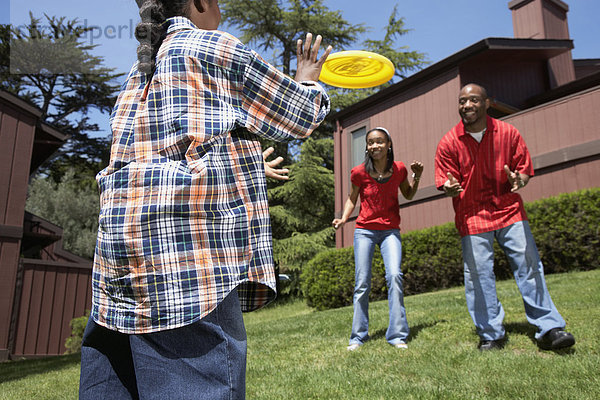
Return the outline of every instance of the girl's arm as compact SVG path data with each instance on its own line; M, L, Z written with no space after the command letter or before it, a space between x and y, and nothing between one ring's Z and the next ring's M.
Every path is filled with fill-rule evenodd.
M408 183L408 178L403 181L400 185L400 190L402 194L406 199L411 200L414 196L418 190L418 186L423 170L423 164L419 161L413 161L411 164L411 169L413 172L414 179L413 177L412 185Z
M343 213L341 218L337 218L332 221L332 224L336 230L337 229L346 223L349 217L352 213L354 211L359 194L359 187L353 184L352 185L352 191L348 197L345 203Z

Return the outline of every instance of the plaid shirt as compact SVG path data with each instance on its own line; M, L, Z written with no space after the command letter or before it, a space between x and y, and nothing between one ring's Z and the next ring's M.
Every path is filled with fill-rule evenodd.
M329 99L321 86L314 82L298 83L275 69L232 36L224 32L199 30L185 17L167 19L168 33L158 53L156 71L150 82L134 65L122 88L111 117L112 143L110 164L98 174L101 206L92 282L93 289L92 316L100 325L125 333L145 333L175 328L195 322L208 314L237 286L243 311L251 311L266 304L275 297L271 234L262 151L256 136L281 141L309 136L329 111Z
M515 127L505 122L487 116L487 129L480 143L465 131L462 120L444 136L438 145L435 158L435 184L441 190L448 177L448 171L458 180L464 190L460 195L452 198L455 213L455 224L461 236L477 234L496 230L527 219L521 196L517 193L513 193L503 166L508 165L511 171L518 171L533 177L534 172L529 152L522 137Z

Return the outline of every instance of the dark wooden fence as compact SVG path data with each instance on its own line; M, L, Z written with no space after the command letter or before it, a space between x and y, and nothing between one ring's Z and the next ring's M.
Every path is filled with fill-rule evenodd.
M91 261L71 254L62 248L62 228L24 211L30 174L66 141L67 136L41 121L42 112L14 95L0 90L0 361L22 357L36 357L63 354L65 350L64 343L70 332L69 324L72 318L84 315L85 310L90 307Z
M70 322L73 318L82 316L91 304L91 267L76 263L50 261L35 259L21 259L19 267L15 303L18 305L14 313L12 335L12 351L11 358L44 356L65 354L65 342L71 333Z

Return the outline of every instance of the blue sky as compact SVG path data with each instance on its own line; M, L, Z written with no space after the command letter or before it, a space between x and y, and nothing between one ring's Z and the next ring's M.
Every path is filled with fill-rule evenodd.
M362 0L325 0L325 4L332 10L341 10L345 19L352 23L362 23L370 29L365 37L380 39L384 33L383 29L394 6L398 5L399 15L405 18L405 27L412 30L400 39L398 45L427 54L428 61L435 63L486 37L513 37L512 19L507 0L373 0L369 2ZM139 20L135 0L9 0L0 0L0 23L11 23L18 26L28 22L29 10L37 17L47 15L64 16L70 19L78 18L82 24L96 27L86 40L99 45L93 52L104 57L106 66L115 68L120 72L127 72L135 59L136 42L132 30ZM568 16L570 35L574 42L573 58L600 58L600 26L598 22L600 0L563 0L570 6ZM99 124L104 125L102 118L108 120L108 116L100 116ZM268 60L270 54L263 54ZM360 43L355 47L360 50Z

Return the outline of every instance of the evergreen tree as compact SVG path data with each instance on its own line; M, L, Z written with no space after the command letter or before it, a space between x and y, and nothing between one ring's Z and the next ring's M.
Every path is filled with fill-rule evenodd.
M91 50L96 46L84 44L83 37L91 28L82 27L77 20L45 16L44 26L42 20L30 14L30 24L23 29L18 29L5 25L0 28L0 88L12 92L41 109L42 119L70 137L68 143L50 160L41 169L58 180L70 166L76 166L78 173L92 177L104 165L108 162L109 152L109 143L107 137L92 137L89 135L100 130L97 124L91 122L88 114L93 108L109 114L115 101L115 94L118 88L114 80L121 74L114 74L114 69L104 67L102 58L91 55Z
M270 61L275 65L279 66L284 73L294 76L295 72L291 62L295 58L298 38L304 40L307 32L311 32L315 35L320 34L323 38L323 45L333 45L336 49L345 47L355 42L357 36L365 32L365 27L361 24L352 25L343 18L340 11L331 11L324 5L322 0L220 0L221 12L224 24L234 28L241 33L240 37L241 41L255 47L265 55L272 51L274 55ZM289 143L277 143L265 141L264 146L273 146L276 150L276 154L294 159L298 156L298 150L302 141L293 141Z
M289 290L294 294L299 290L298 280L303 266L320 251L334 246L334 230L330 224L333 217L334 203L333 146L333 140L329 138L316 139L309 137L301 148L301 153L298 161L289 167L290 180L269 190L269 200L273 234L274 258L281 271L293 276L293 283Z
M363 49L380 54L391 60L395 67L395 74L393 79L389 82L376 87L357 90L337 88L327 88L332 100L333 109L338 111L347 107L393 84L398 79L405 79L408 73L417 71L427 64L425 54L415 51L409 51L408 46L402 46L396 49L396 43L403 35L407 34L410 30L404 28L404 18L398 17L397 6L396 4L388 20L388 24L385 28L385 34L384 38L380 40L368 39L363 42Z
M273 64L281 66L283 72L289 75L294 73L291 63L296 53L296 44L298 39L304 39L307 32L321 35L324 39L323 43L332 45L336 48L342 48L355 42L356 37L366 31L362 24L352 25L343 18L340 11L331 11L324 5L322 0L263 0L259 1L247 0L220 0L220 7L224 23L237 29L241 34L240 40L245 43L256 45L259 49L266 52L273 51L277 54Z
M83 257L92 258L94 254L98 225L99 199L96 186L83 181L78 177L79 172L70 167L63 175L59 183L50 177L39 176L33 179L29 187L28 196L26 203L26 211L46 219L63 228L63 246L66 250Z
M298 277L303 266L321 250L334 246L334 231L331 224L334 214L333 133L333 121L327 120L305 141L292 142L289 147L275 146L277 155L288 156L293 163L290 167L290 180L286 182L269 182L269 200L273 231L275 260L282 272ZM353 25L344 20L340 11L330 11L321 0L265 0L261 1L243 0L220 0L224 22L241 32L241 40L265 52L273 51L275 62L288 74L293 73L291 61L295 55L297 39L303 39L306 32L323 35L323 44L333 45L336 52L356 45L356 38L367 30L363 24ZM397 47L396 41L409 31L404 28L404 19L398 17L396 6L388 21L384 38L380 40L368 39L363 42L362 49L379 53L390 59L396 67L395 80L402 79L410 72L416 71L426 64L425 55L415 51L409 51L407 47ZM338 111L363 99L392 84L394 81L374 88L354 90L326 87L332 99L332 111ZM297 292L300 288L293 286L290 291Z

